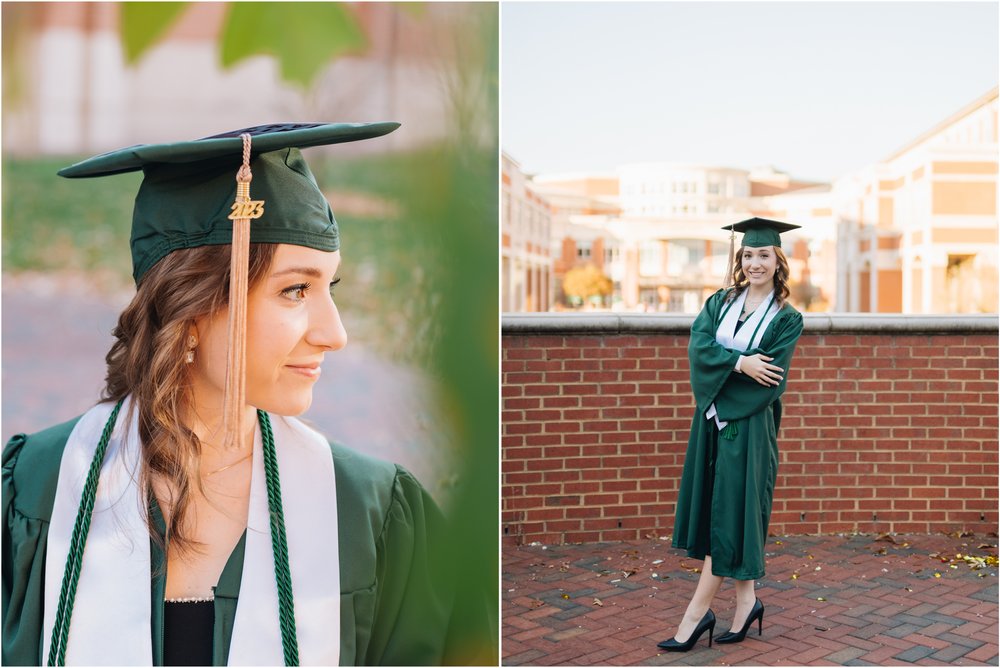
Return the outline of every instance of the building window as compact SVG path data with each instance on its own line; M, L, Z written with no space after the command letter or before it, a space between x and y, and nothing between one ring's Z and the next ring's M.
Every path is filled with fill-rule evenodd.
M705 240L670 240L667 245L667 259L668 275L676 277L684 275L697 274L701 272L700 265L705 255Z
M666 305L666 310L673 313L697 314L700 310L702 306L702 294L700 289L694 290L687 290L674 288L669 291L669 299Z
M640 302L643 306L644 310L650 312L658 310L659 299L658 290L655 288L644 288L640 290Z
M719 195L721 192L721 184L717 182L710 182L707 186L707 194L712 195Z
M639 249L639 273L643 276L659 276L662 270L662 245L660 241L656 240L641 242Z
M592 249L592 241L577 241L576 248L577 259L585 261L591 259Z
M619 251L617 247L611 246L605 247L604 258L605 266L609 266L613 264L618 261L619 255Z

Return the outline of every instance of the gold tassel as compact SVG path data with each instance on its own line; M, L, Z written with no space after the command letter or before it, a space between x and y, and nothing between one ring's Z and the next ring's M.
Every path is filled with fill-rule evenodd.
M725 278L724 288L728 288L732 285L732 281L734 269L734 264L735 260L734 256L735 252L735 229L731 228L731 232L729 254L727 265L727 272Z
M229 217L233 222L229 302L228 339L228 354L223 412L223 430L225 447L237 450L243 450L244 434L243 415L246 404L245 368L246 364L246 317L248 290L248 274L250 231L250 221L263 215L263 201L251 201L249 188L252 177L250 166L251 135L245 132L241 137L243 141L243 163L237 174L237 194Z

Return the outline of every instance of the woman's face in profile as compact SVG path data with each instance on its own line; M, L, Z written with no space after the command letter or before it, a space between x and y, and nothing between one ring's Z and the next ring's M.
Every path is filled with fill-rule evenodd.
M332 295L332 287L340 262L340 251L326 252L301 246L282 244L277 247L271 266L265 275L249 293L247 307L246 399L251 406L281 415L292 416L305 412L311 406L313 386L320 376L325 352L340 350L347 343L347 335ZM194 392L224 394L226 372L228 308L197 323L199 343L196 350ZM196 397L196 403L204 404L207 397Z
M751 286L764 287L772 284L777 265L776 254L773 245L759 248L744 248L741 256L743 273L749 279Z

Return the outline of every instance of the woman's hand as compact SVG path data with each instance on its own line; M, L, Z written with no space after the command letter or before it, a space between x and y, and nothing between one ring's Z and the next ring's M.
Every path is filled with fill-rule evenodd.
M764 386L775 386L779 385L782 379L783 369L767 362L773 361L773 358L758 353L750 356L744 356L740 365L740 371Z

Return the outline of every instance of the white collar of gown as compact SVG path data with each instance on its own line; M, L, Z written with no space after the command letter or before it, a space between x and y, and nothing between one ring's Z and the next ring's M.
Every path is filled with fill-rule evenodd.
M96 495L93 517L84 553L66 653L66 665L152 665L150 540L146 524L147 495L137 485L140 456L137 420L128 397L123 406L109 444ZM338 665L340 644L339 554L334 467L330 446L323 437L294 418L271 416L280 480L293 592L300 662L304 665ZM228 660L228 665L284 665L260 433L259 425L255 432L247 535L240 591ZM62 458L47 544L42 661L47 661L55 614L72 532L87 473L113 404L101 403L82 416L70 434Z
M736 325L742 312L749 290L745 289L735 299L724 315L717 328L716 335L716 341L721 345L732 350L745 351L754 347L758 347L768 327L780 309L774 298L773 289L761 304L768 304L765 308L758 307L747 319L736 332ZM714 418L718 429L722 431L729 422L719 420L714 401L706 412L706 419Z

